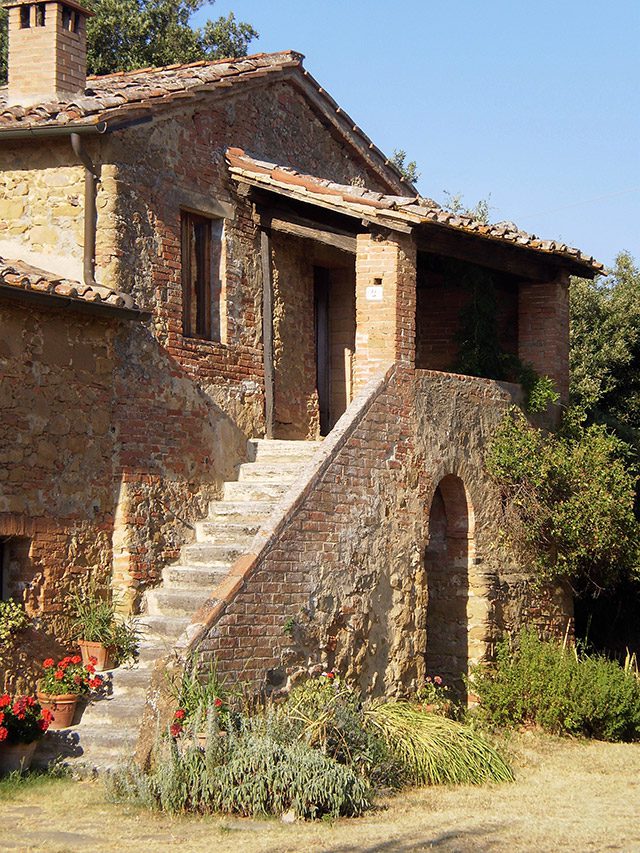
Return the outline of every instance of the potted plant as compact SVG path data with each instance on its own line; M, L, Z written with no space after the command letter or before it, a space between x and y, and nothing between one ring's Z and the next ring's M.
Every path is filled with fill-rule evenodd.
M84 665L88 664L91 658L96 658L95 669L99 672L113 668L119 664L135 660L137 655L139 639L137 628L134 620L125 620L116 611L116 604L107 591L92 585L88 590L74 595L72 601L74 620L71 630L78 643Z
M5 694L0 697L0 775L27 770L30 765L37 743L47 730L51 721L51 713L40 705L32 696L12 696Z
M52 730L64 729L72 725L79 697L102 688L103 680L101 676L95 674L95 663L91 661L83 666L81 655L64 657L56 664L51 657L43 662L44 676L39 680L37 697L43 709L49 710L52 715L50 726Z

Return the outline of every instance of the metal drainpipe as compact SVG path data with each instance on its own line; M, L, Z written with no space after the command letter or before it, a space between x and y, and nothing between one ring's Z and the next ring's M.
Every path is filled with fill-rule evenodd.
M96 235L97 221L97 188L98 176L95 166L83 146L81 136L74 132L70 137L73 150L85 167L84 231L84 284L92 287L97 285L95 278Z

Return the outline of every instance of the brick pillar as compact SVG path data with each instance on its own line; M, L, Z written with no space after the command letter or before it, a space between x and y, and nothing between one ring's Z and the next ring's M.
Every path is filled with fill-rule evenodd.
M567 403L569 390L569 278L567 274L563 274L551 282L539 283L521 282L519 288L519 356L523 362L529 364L541 375L546 375L553 379L563 403Z
M354 394L372 378L385 372L390 365L399 361L411 366L415 364L416 248L410 235L385 232L360 234L357 238L356 279L356 344L354 370Z

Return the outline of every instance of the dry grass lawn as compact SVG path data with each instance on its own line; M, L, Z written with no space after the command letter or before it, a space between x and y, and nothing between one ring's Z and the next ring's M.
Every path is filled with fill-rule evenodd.
M362 818L329 822L284 824L276 820L257 821L232 818L172 818L105 802L100 782L75 782L65 779L26 785L7 791L0 788L0 850L61 852L74 851L177 851L226 853L243 851L304 852L319 851L376 853L432 850L449 851L600 851L609 850L640 851L640 744L632 745L574 741L532 734L515 736L509 745L518 780L511 785L478 788L460 787L413 790L381 801L377 809Z

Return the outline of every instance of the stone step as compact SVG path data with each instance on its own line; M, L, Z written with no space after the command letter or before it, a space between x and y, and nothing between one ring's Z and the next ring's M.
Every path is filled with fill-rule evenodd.
M256 520L244 522L226 521L214 521L206 520L195 523L196 543L225 543L229 541L246 543L247 550L260 527L260 522Z
M146 599L147 611L150 616L171 617L191 617L196 610L206 602L212 592L211 588L201 589L197 587L174 587L170 588L159 588L147 592Z
M86 741L94 728L100 728L107 725L120 726L128 728L137 728L141 722L146 699L146 692L140 689L136 698L130 697L124 697L99 700L86 709L82 717L80 724L76 727Z
M255 502L275 501L279 500L289 487L288 484L284 485L276 482L268 481L263 481L241 482L233 481L224 483L224 499L235 502L239 501L250 502L257 501Z
M311 458L321 445L322 441L294 441L271 439L253 439L248 442L248 457L250 462L260 462L270 460L290 461L297 460L303 461Z
M112 671L112 685L113 695L118 697L138 690L142 690L146 691L150 678L150 674L148 668L144 668L137 664L134 668L124 669L120 669ZM153 647L158 650L157 646Z
M248 546L243 543L228 542L224 544L210 543L196 543L182 546L180 564L184 566L192 566L218 564L225 564L229 566L239 557L248 550Z
M208 518L202 524L212 523L221 524L227 521L238 524L253 523L259 523L268 517L274 509L275 500L264 500L258 501L246 500L213 501L210 505Z
M208 565L195 565L185 566L175 565L166 567L163 571L164 588L193 586L210 589L224 578L229 573L229 564L210 564Z
M299 476L300 472L304 467L304 462L300 461L291 462L275 459L270 461L252 462L239 465L238 482L271 481L290 484Z
M155 653L159 649L163 649L168 642L168 651L173 647L173 643L183 632L190 622L190 618L183 616L166 616L151 614L144 614L139 621L144 638L140 644L140 661L148 659L147 655L150 648ZM166 653L162 651L156 657Z
M66 730L47 732L38 745L31 765L36 768L44 768L58 759L68 762L83 764L87 763L102 770L114 767L131 757L135 749L138 735L138 725L124 726L107 726L85 727L81 724Z

